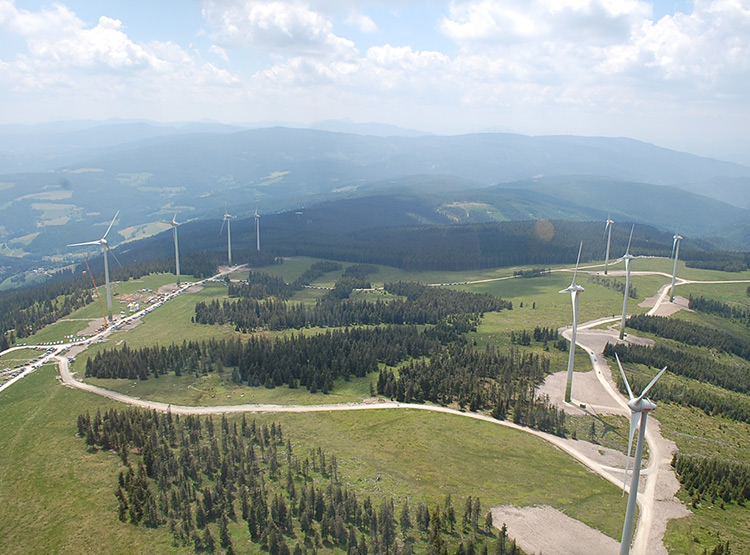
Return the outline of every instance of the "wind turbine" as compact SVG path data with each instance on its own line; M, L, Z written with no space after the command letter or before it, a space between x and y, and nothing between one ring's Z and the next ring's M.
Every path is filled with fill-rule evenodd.
M179 254L178 243L177 228L180 224L176 220L177 213L176 211L170 224L173 230L174 243L175 253L176 277L176 281L178 288L180 284L180 271Z
M574 356L576 345L577 324L579 304L579 294L584 291L584 288L576 283L576 277L581 255L582 245L582 241L579 247L579 249L575 270L571 284L565 289L558 292L563 293L570 293L573 310L573 318L570 347L567 370L567 380L564 401L570 404L571 400Z
M628 555L630 551L630 545L632 537L636 503L639 483L643 449L648 413L656 408L655 404L644 397L666 370L666 366L656 375L637 398L634 396L618 356L615 354L621 375L629 396L628 406L631 412L628 449L623 488L623 494L628 471L628 467L634 434L636 429L640 426L634 461L633 470L622 536L620 555Z
M256 245L257 251L261 251L260 242L260 214L259 216L257 206L255 211L256 237Z
M676 232L673 238L673 244L672 255L674 258L672 281L670 295L670 302L674 302L674 297L676 281L676 275L679 255L680 241L684 238Z
M228 253L228 265L231 266L232 264L231 236L231 219L235 217L231 215L227 212L225 207L225 211L223 219L220 235L223 230L225 222L227 229Z
M623 340L625 335L625 322L627 310L630 275L630 266L631 262L635 257L628 252L631 244L634 228L634 224L633 224L626 252L618 261L624 261L625 263L626 281L624 294L622 318L621 319L621 327L619 336L619 340Z
M611 240L612 228L614 221L610 219L610 215L608 212L608 216L605 225L605 231L608 235L605 259L605 270L604 272L606 276L608 273L608 268L610 252Z
M107 296L108 317L111 322L112 318L112 304L110 283L108 263L108 252L110 249L108 242L106 238L119 214L119 209L112 220L103 236L98 240L66 245L69 247L96 245L100 245L101 247L104 260L105 278L105 284Z

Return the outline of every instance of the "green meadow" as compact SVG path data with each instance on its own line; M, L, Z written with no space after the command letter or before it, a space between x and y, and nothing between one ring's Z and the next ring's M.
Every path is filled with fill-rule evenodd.
M486 422L417 410L375 410L367 411L266 415L252 416L260 422L273 421L283 423L285 435L298 450L319 447L338 456L341 480L359 493L436 503L449 494L458 501L470 495L481 497L484 508L509 503L520 505L549 504L617 539L625 503L617 487L596 476L575 461L539 438ZM4 553L123 553L190 552L173 546L167 526L152 530L118 521L114 493L121 462L117 454L106 452L91 453L75 434L76 418L79 413L117 406L112 401L58 385L53 367L46 366L4 393L0 405L0 441L4 447L0 452L0 532Z
M456 502L470 495L482 497L483 506L549 504L619 540L625 501L618 489L540 439L486 422L417 410L378 410L368 411L253 415L259 422L279 421L296 448L321 447L338 455L341 480L359 492L433 503L450 494ZM155 531L118 522L114 495L119 459L115 453L89 453L75 433L75 418L82 412L121 406L103 398L60 386L50 364L0 394L0 536L5 552L107 553L148 553L177 551L165 526ZM467 336L479 349L489 345L511 348L510 332L532 331L537 326L555 329L571 325L571 295L558 293L570 284L572 272L559 271L537 278L512 278L515 268L460 272L408 272L382 266L368 277L377 288L386 282L401 280L448 284L455 289L493 294L513 302L513 310L485 314L478 329ZM220 374L151 377L146 381L86 379L92 383L136 397L184 405L286 404L303 405L360 402L369 396L378 376L337 381L329 394L310 394L304 389L236 386L227 372ZM191 322L196 302L227 299L225 283L210 282L196 292L182 294L152 312L131 328L113 333L104 343L92 345L77 357L71 368L82 377L88 357L126 342L131 347L240 336L231 326L204 326ZM750 426L663 402L655 415L665 433L683 452L709 455L720 451L735 460L750 460ZM719 536L732 542L732 553L750 552L750 509L731 504L724 507L700 507L691 517L670 523L665 540L671 552L699 554L714 547ZM579 323L622 313L622 294L592 279L583 267L576 279L586 290L581 294ZM568 419L579 440L595 440L599 445L625 450L628 422L618 417L596 419L588 418ZM668 276L636 275L643 270L671 274L672 262L666 259L635 259L631 281L638 297L629 300L628 313L646 313L639 304L670 282ZM80 331L102 315L97 299L87 306L24 340L29 344L56 341ZM678 295L701 295L748 306L747 284L696 284L679 286ZM113 285L113 312L119 313L123 296L175 282L173 274L159 274ZM301 256L260 270L292 282L318 260ZM695 280L750 280L750 272L735 274L685 268L681 262L678 276ZM552 372L565 369L568 353L533 341L529 347L516 347L550 357ZM675 317L742 330L720 319L681 311ZM12 366L36 356L38 351L25 350L3 356L0 364ZM302 289L292 300L313 304L326 293L322 289ZM313 285L332 286L347 264L321 277ZM575 370L590 371L589 357L578 348ZM622 264L610 267L609 283L623 282ZM359 299L386 298L382 291L354 292ZM314 327L292 333L320 333ZM247 271L232 276L234 280L247 278ZM667 381L682 379L665 375Z

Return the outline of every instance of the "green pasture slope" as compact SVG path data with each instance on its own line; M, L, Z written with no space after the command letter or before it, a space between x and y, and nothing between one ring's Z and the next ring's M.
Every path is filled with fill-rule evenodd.
M340 475L352 487L375 496L382 492L401 499L437 501L450 493L455 500L480 495L484 507L508 503L552 505L617 539L620 534L625 503L618 490L540 440L487 423L445 415L412 410L311 413L255 416L260 421L279 421L296 446L321 446L340 456ZM114 494L119 458L114 454L89 454L74 433L77 414L116 405L104 399L58 386L51 366L46 366L0 395L0 445L11 447L0 450L0 540L20 552L149 552L174 550L168 530L143 530L118 522ZM558 293L569 284L573 274L564 271L537 278L508 279L516 268L461 272L410 273L382 266L369 277L375 287L399 279L428 283L461 284L448 287L475 292L488 292L514 302L514 310L486 314L477 331L468 337L480 348L490 343L510 347L510 334L539 326L557 328L571 324L570 295ZM140 397L159 399L176 404L232 404L247 403L314 404L357 401L370 396L370 384L376 376L337 382L330 395L310 394L302 390L239 387L231 383L228 372L223 376L166 376L137 383L126 380L90 380L102 386ZM239 335L229 326L203 326L190 322L196 301L227 298L223 283L211 283L196 293L183 294L148 315L130 331L114 333L109 340L80 354L72 368L82 376L86 358L103 348L111 348L124 340L132 347ZM731 456L750 461L749 426L663 403L656 414L665 432L684 452L712 454L716 438L732 445ZM750 551L750 541L732 530L750 530L749 508L732 506L697 511L692 517L671 523L665 540L673 553L697 553L716 544L716 533L732 541L733 552ZM622 312L622 293L589 280L585 269L576 278L585 289L580 302L580 322ZM747 302L746 284L692 284L678 287L678 295L699 294L726 301ZM96 319L100 309L97 301L44 330L27 342L56 340L86 319ZM648 311L638 305L671 281L667 276L632 276L638 295L628 303L630 314ZM597 423L600 444L625 449L627 422L619 418ZM318 260L299 258L259 270L280 275L289 283ZM165 273L115 285L118 295L146 287L155 289L175 279ZM739 274L687 269L682 264L678 275L687 279L715 280L748 279L750 272ZM658 271L671 275L671 261L664 259L636 259L632 271ZM568 354L548 345L553 371L564 370ZM292 299L312 303L326 292L306 288ZM588 440L589 421L571 422L579 438ZM579 349L575 370L589 370L588 357ZM317 280L315 285L332 285L340 273L332 272ZM543 353L542 345L533 343L525 349ZM609 275L608 280L624 282L624 276ZM677 318L696 318L700 316L678 313ZM610 268L614 274L622 270L622 264Z
M619 537L624 501L617 487L592 474L587 469L542 440L520 432L476 420L416 410L379 410L371 411L315 413L253 416L260 422L279 421L297 450L319 446L339 457L339 473L345 485L377 499L380 495L394 496L396 500L409 499L410 503L442 501L449 493L456 502L470 495L481 497L484 508L504 504L550 504L614 537ZM5 392L0 400L0 510L0 535L4 553L136 553L191 552L174 547L166 525L154 531L118 521L114 493L121 462L115 453L89 453L82 439L75 436L77 414L117 406L104 398L59 386L52 367L46 366ZM235 548L247 545L241 537L234 537Z

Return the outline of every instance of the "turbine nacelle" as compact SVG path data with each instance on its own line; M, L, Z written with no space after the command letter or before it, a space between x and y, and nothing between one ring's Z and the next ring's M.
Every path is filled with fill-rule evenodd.
M676 233L673 237L673 244L671 257L674 257L676 250L677 246L679 243L683 238L683 237Z
M648 399L631 399L627 403L632 412L637 413L645 412L649 412L657 408L656 404Z
M584 291L583 287L577 284L574 283L564 289L559 291L559 293L579 293Z
M635 431L639 426L641 422L641 417L645 418L648 413L657 408L655 403L644 397L655 383L664 373L667 370L666 366L651 380L638 397L635 397L626 376L618 355L615 352L615 357L625 386L628 393L629 399L627 404L631 411L629 437L625 475L623 486L623 493L627 478L629 467L630 455ZM640 465L640 460L635 462Z

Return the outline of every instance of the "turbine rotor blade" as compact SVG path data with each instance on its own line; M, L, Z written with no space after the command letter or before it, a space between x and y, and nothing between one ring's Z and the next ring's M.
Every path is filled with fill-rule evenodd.
M632 240L633 233L634 229L634 223L631 228L631 231L627 247L626 251L626 255L629 254L629 250Z
M637 401L638 401L642 400L650 389L656 382L664 373L667 369L666 365L651 381L642 392L638 398L637 397Z
M615 355L621 375L625 384L630 400L635 399L628 381L625 375L624 370L620 361L619 357L616 352Z
M81 246L95 245L99 245L101 244L99 240L95 241L83 242L81 243L69 244L66 246L70 247Z
M225 216L223 220L222 221L222 225L220 231L220 236L222 233L224 228L224 224L225 224L227 220L226 217L226 213Z
M107 249L112 255L120 268L122 268L122 265L112 249L108 246L107 245Z
M575 268L573 278L571 285L574 285L576 280L577 272L579 266L582 248L582 241L580 242L576 265Z
M629 437L628 448L626 458L625 477L624 475L623 492L624 492L627 481L629 466L630 457L634 435L636 430L640 424L641 414L640 412L632 412L631 415L630 422ZM631 496L633 493L631 490Z
M108 227L105 233L102 238L103 239L105 239L110 231L113 225L119 214L119 210L118 210L115 215Z

